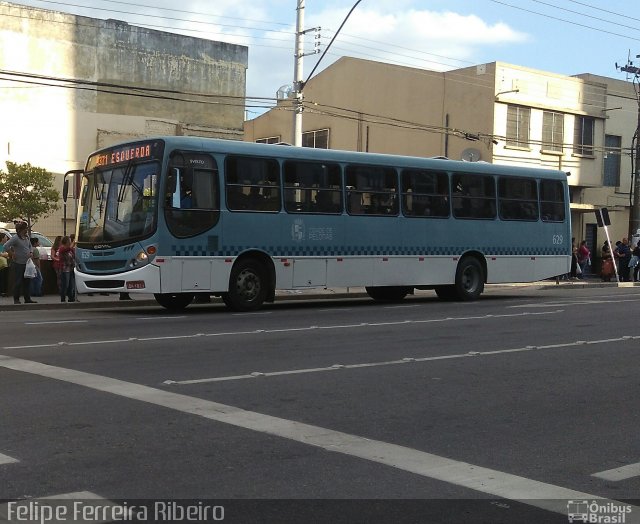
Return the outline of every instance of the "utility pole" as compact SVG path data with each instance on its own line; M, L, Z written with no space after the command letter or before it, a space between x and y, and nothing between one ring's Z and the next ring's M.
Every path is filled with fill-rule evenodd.
M629 60L626 66L620 67L620 70L633 75L633 81L638 102L638 117L635 135L635 148L632 142L633 174L633 199L629 219L629 241L640 229L640 88L639 84L640 80L640 68L633 65L633 63ZM640 58L639 54L636 58Z
M304 35L303 31L305 0L298 0L297 11L296 34L294 72L294 94L295 98L294 103L293 140L294 146L298 147L302 147L302 115L303 107L302 103L303 97L302 89L303 73L303 49L304 43L303 39Z
M320 32L320 27L304 30L304 18L305 0L297 0L296 40L295 44L294 63L294 72L293 93L294 97L293 146L302 147L302 123L303 101L303 90L304 86L303 75L303 57L312 54L316 54L320 52L319 45ZM304 35L312 31L318 32L313 53L304 54Z

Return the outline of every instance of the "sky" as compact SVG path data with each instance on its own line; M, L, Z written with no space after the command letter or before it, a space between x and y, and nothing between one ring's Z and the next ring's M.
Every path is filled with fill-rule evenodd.
M293 84L296 11L298 3L304 4L304 29L321 28L319 32L309 31L305 36L305 53L313 53L317 41L320 53L304 56L303 77L306 81L321 55L326 51L313 76L343 55L431 70L441 71L498 61L565 75L589 73L625 80L628 75L615 67L628 64L640 65L640 12L633 8L637 0L363 0L230 0L72 0L64 1L24 0L15 3L98 18L122 20L134 25L249 46L246 97L262 99L247 101L247 118L253 118L274 104L278 88ZM356 3L355 7L336 37L336 33Z

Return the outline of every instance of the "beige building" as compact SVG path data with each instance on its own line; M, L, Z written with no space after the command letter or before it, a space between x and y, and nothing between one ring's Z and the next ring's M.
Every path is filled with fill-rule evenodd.
M0 130L0 166L4 169L6 160L42 167L56 175L56 187L61 191L64 172L83 168L89 152L122 140L153 135L190 135L242 139L248 51L246 47L136 27L117 20L100 20L0 1L0 112L2 119ZM63 230L62 205L60 211L36 223L34 228L52 237ZM75 221L70 218L66 228L72 231ZM72 217L75 207L73 203L68 209Z
M311 80L304 88L303 146L421 156L437 156L507 165L534 166L570 171L573 233L577 240L585 238L596 253L605 239L604 231L596 229L595 208L607 206L612 219L611 240L627 236L629 224L629 191L631 164L628 152L636 125L637 107L631 83L590 75L570 77L498 62L445 72L435 72L351 58L342 58ZM276 108L245 124L245 141L293 142L293 108L291 99L283 96Z

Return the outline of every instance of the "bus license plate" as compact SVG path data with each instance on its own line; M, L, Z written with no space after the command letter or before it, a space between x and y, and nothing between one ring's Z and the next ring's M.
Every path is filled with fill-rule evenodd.
M127 289L144 289L145 287L145 282L143 281L127 281L126 284Z

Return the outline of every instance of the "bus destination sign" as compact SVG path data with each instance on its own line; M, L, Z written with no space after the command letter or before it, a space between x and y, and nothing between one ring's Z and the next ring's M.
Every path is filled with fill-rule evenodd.
M160 158L162 155L162 143L155 141L153 142L143 142L129 145L125 147L119 147L103 152L91 156L87 163L87 172L97 167L103 167L110 166L136 160L143 160L155 158Z

